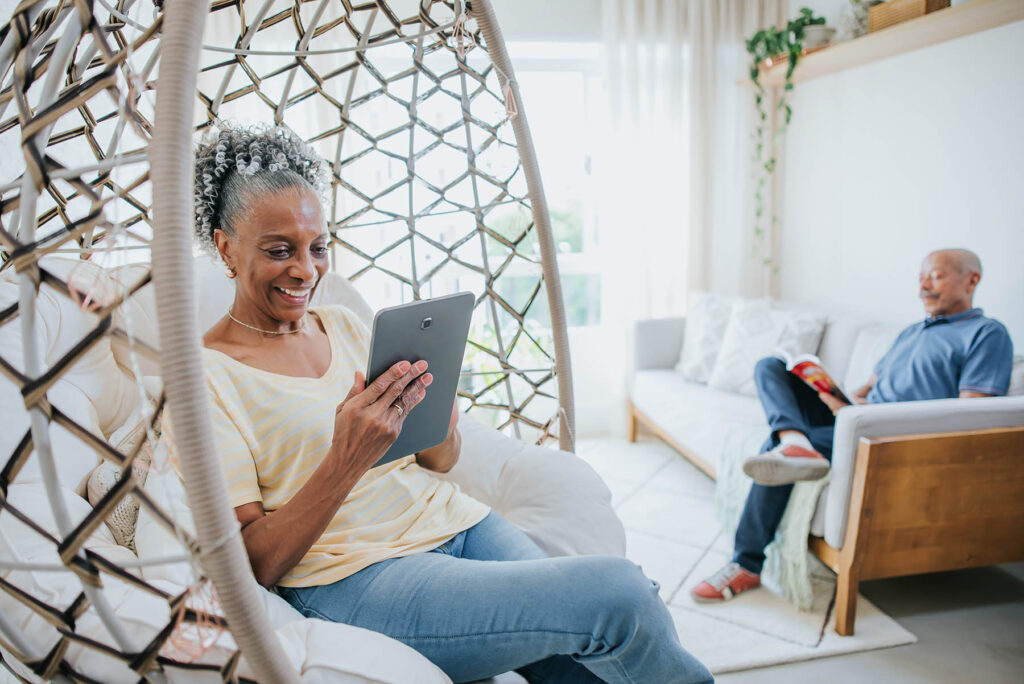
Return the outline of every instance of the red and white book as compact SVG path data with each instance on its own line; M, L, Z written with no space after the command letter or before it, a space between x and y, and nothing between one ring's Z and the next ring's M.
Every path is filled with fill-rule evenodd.
M785 362L787 370L791 372L801 379L815 391L830 394L848 404L854 403L849 399L831 376L823 367L819 358L812 354L803 354L792 357L783 350L776 350L775 355Z

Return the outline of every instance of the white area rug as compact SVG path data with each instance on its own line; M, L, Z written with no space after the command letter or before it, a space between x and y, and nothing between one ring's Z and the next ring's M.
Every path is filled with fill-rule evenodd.
M917 638L860 595L858 601L854 637L841 637L835 633L833 605L835 574L815 559L813 608L803 613L767 588L750 591L722 604L696 604L690 597L689 590L718 569L731 558L732 541L721 534L714 507L714 482L663 443L651 437L633 445L621 439L579 440L577 453L593 465L609 485L617 511L627 530L627 555L661 585L661 593L675 621L682 644L716 674L914 643Z

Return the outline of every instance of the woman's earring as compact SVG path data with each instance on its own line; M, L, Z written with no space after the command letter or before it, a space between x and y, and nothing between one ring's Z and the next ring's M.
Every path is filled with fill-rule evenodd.
M229 266L226 270L226 274L227 278L232 279L236 278L237 274L236 270L233 268Z

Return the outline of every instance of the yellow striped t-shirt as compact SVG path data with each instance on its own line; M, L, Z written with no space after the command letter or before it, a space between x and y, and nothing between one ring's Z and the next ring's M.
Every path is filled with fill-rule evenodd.
M370 332L354 314L340 305L310 309L319 317L329 337L332 357L328 371L320 378L287 376L251 367L215 350L204 349L204 366L212 396L212 410L216 444L233 507L260 501L268 515L283 506L301 489L326 455L332 441L336 409L351 387L354 371L365 369ZM325 530L299 563L281 578L279 585L293 587L324 585L343 579L378 561L430 550L485 518L490 508L465 494L454 484L434 477L410 456L371 469L357 482Z

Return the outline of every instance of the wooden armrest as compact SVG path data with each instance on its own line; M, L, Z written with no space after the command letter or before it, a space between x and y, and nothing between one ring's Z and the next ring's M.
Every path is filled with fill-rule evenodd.
M1024 425L968 431L909 435L860 440L855 467L845 539L840 550L812 538L811 546L839 575L837 606L837 632L852 635L857 585L862 580L980 566L1024 560Z

